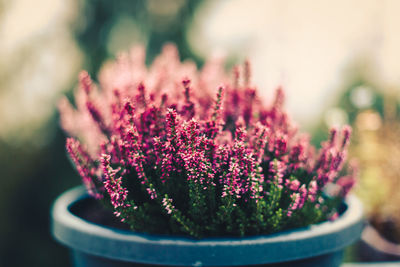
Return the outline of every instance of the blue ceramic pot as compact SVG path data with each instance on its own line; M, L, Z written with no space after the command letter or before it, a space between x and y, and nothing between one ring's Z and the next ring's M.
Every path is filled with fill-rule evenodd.
M65 192L56 200L52 209L52 233L55 239L70 248L72 255L74 266L94 266L98 267L109 266L148 266L154 265L177 266L247 266L252 265L275 266L339 266L342 260L343 249L359 238L363 227L362 206L356 198L350 196L346 202L347 208L339 218L332 222L326 222L299 229L279 233L271 235L240 238L209 238L198 240L182 237L143 234L100 225L85 220L73 213L74 207L81 204L89 197L81 186Z

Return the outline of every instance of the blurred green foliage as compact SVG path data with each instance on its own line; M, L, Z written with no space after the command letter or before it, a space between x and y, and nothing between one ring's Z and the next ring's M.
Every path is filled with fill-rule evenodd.
M43 145L36 145L33 139L32 144L20 146L8 143L0 139L0 166L1 170L0 187L0 211L2 215L0 222L0 266L69 266L68 255L68 250L55 242L50 235L50 217L49 212L53 201L61 193L72 186L80 184L80 179L67 158L64 147L65 137L58 124L58 115L55 109L53 118L43 126L46 132L51 132L48 142ZM88 70L95 78L102 64L106 60L115 56L115 49L128 49L131 44L142 42L147 46L148 62L152 60L153 56L159 52L165 42L175 42L183 58L194 58L197 63L202 62L191 53L185 38L187 28L201 0L159 0L135 1L81 0L78 19L71 26L71 31L75 34L77 42L82 50L85 58L83 68ZM134 32L130 40L123 37L129 35L130 29ZM76 81L71 81L71 91L76 83ZM120 45L118 37L123 41ZM137 27L131 29L130 25ZM115 30L118 25L119 32Z
M122 35L127 35L131 31L135 31L136 35L131 37L132 42L144 43L147 48L147 63L151 62L155 55L159 53L163 45L167 42L175 42L182 58L190 58L195 59L198 63L202 61L191 52L186 39L186 31L199 4L203 0L160 0L138 1L129 1L119 0L115 1L99 0L86 0L84 4L81 19L76 22L74 26L77 41L84 53L85 57L85 61L84 68L92 75L97 73L102 64L105 60L115 56L114 53L121 49L129 49L129 40L124 39ZM122 42L116 51L110 51L110 42L116 40L110 40L113 36L113 30L120 25L121 19L132 22L123 24L124 25L133 27L130 29L122 29L120 34L116 34Z
M328 124L324 115L331 109L337 109L343 111L346 115L346 119L345 123L354 126L356 118L359 113L368 109L376 110L382 117L384 112L383 99L384 97L382 92L378 89L379 87L370 81L366 78L361 76L352 77L343 88L342 92L335 101L333 106L327 108L323 114L318 124L314 128L312 136L312 143L318 147L322 141L326 139L329 133L330 126ZM369 95L371 102L367 104L361 106L357 104L354 100L358 96L355 96L355 91L361 89L366 90Z

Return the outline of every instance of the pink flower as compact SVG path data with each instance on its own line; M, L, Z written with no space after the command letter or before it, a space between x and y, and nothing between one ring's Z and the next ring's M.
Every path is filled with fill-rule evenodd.
M109 64L101 73L98 84L94 83L87 72L81 72L79 86L75 95L76 108L65 99L60 102L61 123L64 130L72 137L67 139L67 150L89 193L97 198L109 199L118 218L128 223L134 223L136 212L166 210L165 218L171 217L186 231L191 234L199 230L212 231L212 226L203 226L212 223L220 223L214 229L236 229L235 226L224 227L234 222L246 227L257 221L261 224L276 216L282 220L291 220L292 215L307 211L310 206L321 210L324 206L324 191L335 182L345 196L354 184L355 174L343 174L351 131L349 127L332 130L329 140L323 143L320 151L316 153L307 136L300 134L284 109L284 90L278 87L271 105L265 105L250 81L250 66L247 61L242 69L235 67L232 82L224 69L224 61L214 59L207 62L202 70L197 70L194 63L186 62L182 63L174 46L168 45L148 68L145 64L143 48L134 48L130 54L122 54L115 63ZM140 214L138 218L152 220L150 215ZM277 227L263 226L263 230ZM239 221L249 217L249 221ZM180 228L175 225L170 230Z

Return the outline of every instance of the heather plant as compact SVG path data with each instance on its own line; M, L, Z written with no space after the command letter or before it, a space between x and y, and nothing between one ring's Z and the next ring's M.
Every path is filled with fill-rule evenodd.
M356 192L365 206L365 213L371 225L383 236L388 240L400 244L400 194L399 189L400 179L399 175L400 169L400 143L399 139L400 129L399 117L395 109L388 109L384 116L375 110L370 109L360 112L356 115L355 126L355 130L357 137L357 142L352 144L350 148L350 153L358 157L362 170L360 174L360 180ZM385 105L396 105L395 97L391 98L392 103L386 103L390 100L385 101Z
M181 62L175 48L171 45L165 47L148 69L145 64L145 51L138 46L129 53L120 55L114 63L108 63L99 76L99 88L84 71L80 75L79 87L75 94L74 106L64 99L60 102L61 125L70 136L67 140L66 148L90 195L108 205L119 219L138 232L187 235L198 238L209 236L242 236L273 233L286 229L305 226L337 217L340 204L353 185L355 173L351 168L344 168L351 129L345 126L341 131L332 128L329 141L323 142L319 151L310 145L308 136L299 133L283 108L285 94L281 88L277 89L274 100L268 105L264 104L250 80L250 67L248 63L234 69L232 78L224 71L223 61L217 58L209 59L200 72L192 62Z

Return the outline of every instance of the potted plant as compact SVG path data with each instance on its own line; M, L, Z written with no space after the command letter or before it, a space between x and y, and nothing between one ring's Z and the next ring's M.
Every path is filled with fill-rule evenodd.
M83 180L87 194L80 187L64 193L54 204L52 214L52 231L55 238L72 249L76 266L125 266L132 264L219 266L274 264L281 266L339 266L343 248L358 238L362 229L361 206L355 198L345 198L354 183L355 169L345 167L346 152L350 137L350 127L345 127L340 131L333 129L329 139L317 153L310 144L307 136L299 134L283 108L283 89L278 89L272 105L264 105L250 81L250 68L247 62L242 69L234 68L233 83L224 72L223 61L214 59L205 64L202 71L198 71L193 63L180 61L176 49L169 44L149 69L144 65L144 49L136 48L129 54L122 54L116 62L106 66L99 78L100 91L85 71L80 74L80 85L75 96L75 109L66 99L60 102L62 128L72 137L67 139L66 145L70 158Z
M400 184L400 176L399 178L400 164L399 160L400 152L400 145L398 137L400 132L400 125L394 113L390 116L382 117L379 113L373 110L368 110L359 113L356 122L356 132L358 137L358 142L351 147L351 152L359 157L362 168L360 183L356 191L365 205L366 209L366 213L369 223L363 232L360 244L358 245L358 249L360 260L367 261L396 261L400 262L400 194L398 189Z

